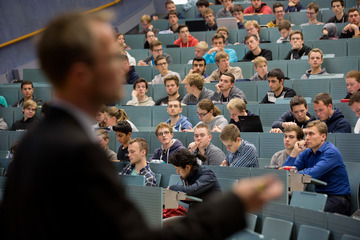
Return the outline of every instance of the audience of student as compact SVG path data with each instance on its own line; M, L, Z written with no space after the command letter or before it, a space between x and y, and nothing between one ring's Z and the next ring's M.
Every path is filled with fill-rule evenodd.
M234 49L226 48L225 49L226 40L224 36L220 33L216 33L212 38L212 44L213 48L212 48L203 56L207 63L214 63L216 62L215 57L217 53L221 52L225 52L228 54L229 58L229 62L237 62L237 58L236 53Z
M23 114L23 118L14 122L10 130L12 131L27 130L31 130L40 122L38 118L35 115L38 107L36 102L32 100L27 100L23 105L22 110Z
M113 126L122 121L126 121L131 125L133 133L134 132L138 132L138 130L135 125L131 122L126 113L123 109L119 109L113 106L114 107L109 107L105 109L104 116L104 120L108 128L109 126L112 131Z
M259 24L256 20L249 20L245 22L244 26L246 30L248 35L255 35L257 36L260 43L264 43L269 42L261 38L259 34L260 34L261 28ZM245 38L242 43L245 44Z
M105 152L108 159L108 160L112 161L117 160L117 156L115 152L108 148L110 147L108 146L109 140L109 133L104 129L97 129L96 132L96 134L98 138L99 145Z
M258 116L246 109L246 104L243 99L237 98L233 98L235 99L231 99L227 105L227 108L230 114L231 118L229 122L229 124L233 124L238 127L241 133L241 126L239 121L239 117L248 116Z
M285 149L279 151L274 154L271 159L270 164L272 166L274 166L281 167L287 159L291 153L294 148L294 145L299 141L303 140L304 136L303 128L302 130L299 126L292 124L294 125L288 125L284 127L284 136L283 141Z
M196 38L191 35L188 28L185 24L180 24L178 28L178 34L179 38L178 39L174 41L174 45L178 45L180 48L185 47L195 47L199 42Z
M156 104L155 103L152 98L153 97L148 97L146 94L148 90L148 84L146 80L142 78L140 78L136 80L133 85L133 90L131 94L132 98L133 99L129 101L125 104L127 105L138 106L153 106Z
M170 29L171 33L178 33L178 26L179 28L178 19L179 21L178 16L178 12L176 11L171 11L169 12L168 13L168 21L170 26L169 31Z
M196 104L203 99L210 99L211 97L214 93L213 91L205 88L204 85L204 77L198 73L188 74L187 81L185 85L185 86L187 93L184 97L182 101L181 101L183 104L192 105Z
M167 13L168 13L172 11L176 11L176 6L174 2L170 0L168 0L165 2L165 6ZM178 13L178 18L181 19L185 19L185 17L180 13ZM165 16L164 19L168 19L168 16Z
M348 92L345 97L344 99L350 99L351 96L357 92L359 92L360 90L360 72L355 70L348 72L345 77L346 83L347 88Z
M198 164L198 160L205 161L205 157L199 154L195 155L191 154L188 149L183 149L173 154L173 155L170 159L170 163L176 168L176 172L180 177L182 184L178 184L169 186L168 189L175 191L183 192L190 196L196 197L202 199L206 201L209 196L217 193L221 194L221 187L218 181L215 173L211 170ZM190 210L196 203L190 200L189 205Z
M215 21L215 18L213 10L209 8L207 8L202 12L203 18L205 21L205 31L216 31L218 27Z
M203 18L202 12L207 8L209 7L209 2L206 0L198 0L196 3L196 5L198 9L199 13L194 17L196 18Z
M296 92L292 89L285 87L284 88L284 83L285 77L283 71L280 69L276 68L268 72L268 79L270 91L267 92L265 96L260 103L275 103L276 99L281 98L291 98L295 96Z
M205 80L205 82L218 81L220 80L221 75L225 74L226 73L231 73L235 78L236 79L243 79L242 71L240 67L231 67L229 63L229 55L225 52L218 52L215 56L215 61L218 68L212 72L210 76L208 76Z
M225 73L220 76L220 78L219 83L215 85L215 86L217 90L211 98L212 101L216 103L226 104L227 103L232 99L236 98L240 98L247 102L247 99L244 93L241 89L236 86L234 86L235 82L235 78L233 74L229 73Z
M354 128L354 133L359 134L360 132L360 96L360 92L353 93L349 100L349 105L351 109L356 115L359 119L358 119Z
M288 20L284 19L278 24L278 31L280 32L281 36L276 42L277 43L281 43L290 42L290 34L292 29L291 28L291 24Z
M211 143L212 136L209 127L205 124L199 124L195 127L194 132L194 142L192 142L189 146L189 150L190 150L192 154L197 154L199 153L205 156L206 156L206 159L203 163L203 165L213 165L218 166L222 163L225 158L225 155L223 151Z
M360 33L359 29L360 25L360 14L359 9L355 8L351 8L348 12L348 20L349 24L344 27L341 33L340 38L346 38L359 37Z
M202 99L197 105L197 114L200 120L200 121L195 127L199 124L203 123L207 125L212 132L221 132L224 127L229 124L228 123L226 119L225 119L218 107L214 105L214 104L211 100L207 99Z
M305 45L304 44L304 37L302 32L298 30L295 30L290 33L290 44L292 45L292 49L289 52L285 58L285 60L290 60L301 59L302 56L308 55L308 54L311 50L311 48Z
M265 57L259 56L260 57L256 57L253 62L254 64L254 68L256 72L250 79L252 81L267 81L268 74L267 71L267 61Z
M165 53L163 53L163 47L161 42L157 40L153 40L150 44L149 46L151 55L145 59L144 60L140 60L138 63L139 66L145 66L149 65L151 66L155 66L155 58L160 55L165 56L168 64L172 64L172 60L171 56Z
M165 76L164 82L165 88L167 95L167 96L158 100L155 105L167 105L168 101L173 100L171 99L176 99L180 101L184 98L179 94L179 78L175 75L171 75L166 77Z
M323 53L320 49L316 48L315 48L311 50L308 55L308 61L310 65L310 69L306 71L306 73L300 77L302 78L300 79L307 79L311 76L309 75L328 75L328 74L325 68L322 68L321 65L323 62Z
M156 187L156 179L155 175L151 170L146 160L146 157L149 150L149 148L148 144L145 139L141 138L135 138L130 141L128 146L130 163L125 167L124 168L120 174L123 175L138 175L145 176L145 186Z
M32 100L36 102L37 106L42 106L43 104L42 100L38 98L37 98L33 95L34 93L34 89L33 84L31 81L24 80L21 84L21 92L23 96L23 97L21 100L16 102L13 106L14 107L23 107L24 103L29 100Z
M223 144L225 145L228 152L225 159L221 165L221 166L240 167L247 167L258 168L259 166L256 149L254 145L245 140L240 137L240 132L238 128L233 124L228 124L223 130L220 134L220 138Z
M284 5L281 3L277 2L273 4L273 11L275 18L276 19L271 21L266 25L270 28L275 27L277 27L282 20L283 20L285 13Z
M286 14L288 12L299 12L304 9L305 9L305 8L300 1L301 0L289 0L288 6L285 10Z
M216 18L218 18L231 17L232 15L230 11L234 5L233 4L233 0L222 0L221 3L224 7L224 8L218 10L217 15L216 13Z
M259 45L260 43L259 39L256 35L252 35L250 34L245 37L245 43L246 45L249 50L245 55L242 61L253 61L256 57L261 56L268 60L272 60L272 54L271 50L265 49L261 49Z
M318 21L317 18L317 16L319 12L319 5L313 2L307 6L307 17L309 21L306 23L300 24L300 26L317 25L322 25L323 23Z
M182 82L182 83L186 83L189 76L194 73L197 73L201 75L205 78L206 78L209 76L205 73L206 69L206 62L204 58L202 57L196 57L192 60L192 69L190 69L188 74L184 79Z
M270 7L264 2L261 1L263 0L251 0L251 6L247 7L244 11L245 14L252 15L259 15L268 14L272 14L272 11Z
M244 25L246 22L246 20L244 18L244 8L243 6L239 4L235 4L231 9L230 11L232 15L236 20L238 27L238 29L243 29L245 28Z
M145 33L145 38L144 49L149 49L150 47L150 43L155 40L159 40L158 39L156 36L154 31L150 30Z
M287 111L282 114L279 119L272 124L272 128L269 132L282 132L285 128L286 126L295 125L299 126L301 129L306 128L306 125L310 122L316 120L316 118L309 113L307 104L306 99L299 95L296 95L291 99L290 104L290 111Z
M295 166L300 173L309 175L313 178L326 182L326 185L315 185L315 191L318 193L327 194L327 198L324 211L348 215L350 214L350 187L347 172L340 151L331 143L326 141L328 130L326 124L318 120L309 123L305 131L305 140L299 141L294 145L294 148L283 166Z
M120 121L115 125L112 128L115 133L118 141L121 145L120 146L117 153L117 160L124 161L130 161L129 156L128 148L131 137L133 130L129 122L127 121Z
M169 160L172 155L176 152L181 150L185 148L182 143L178 140L177 139L173 139L173 129L169 124L163 123L159 123L161 124L158 124L155 130L155 134L157 138L161 145L160 148L155 149L155 150L151 158L149 158L149 161L156 160L161 160L165 162L165 163L169 163Z
M203 57L206 53L208 50L208 44L204 41L200 41L195 47L195 58L203 58ZM192 59L190 60L189 60L187 64L193 64L193 59ZM206 66L206 62L205 62L205 66ZM205 61L205 58L204 60Z
M165 56L160 55L155 58L155 67L160 73L153 78L152 83L153 84L164 84L164 80L166 77L174 75L175 76L181 81L181 78L179 74L170 70L168 70L168 64Z
M331 3L332 9L335 15L329 19L328 19L326 23L343 23L348 22L348 14L344 12L345 4L343 0L332 0Z
M325 40L329 39L331 40L340 38L337 35L338 31L337 27L335 23L326 23L323 28L322 31L322 36L318 39L321 40Z
M139 32L141 34L145 34L147 31L152 30L155 34L155 32L158 33L159 31L158 29L154 29L153 25L151 23L151 16L146 14L141 17L141 26L142 30L141 28Z
M192 125L188 119L188 118L182 115L181 114L183 110L182 108L181 101L177 99L170 99L167 105L167 111L170 118L165 122L168 124L172 127L174 131L179 132L183 131L184 130L190 130L192 129Z
M331 133L351 133L351 127L349 122L344 116L341 110L336 108L333 109L333 104L331 95L328 93L320 93L314 98L313 102L314 110L315 111L317 115L319 120L326 123L328 132Z

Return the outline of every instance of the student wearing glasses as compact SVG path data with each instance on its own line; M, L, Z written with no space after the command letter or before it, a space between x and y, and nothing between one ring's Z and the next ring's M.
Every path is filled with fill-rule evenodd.
M275 20L270 21L267 25L269 28L276 27L278 26L280 22L284 19L285 11L283 4L281 3L276 2L273 6L273 11L275 18Z
M39 119L35 116L37 109L37 105L35 101L31 100L26 100L28 101L25 101L22 111L23 111L24 117L21 119L14 122L10 130L12 131L25 130L30 130L36 126L39 122Z
M152 156L149 160L149 161L156 160L161 160L165 162L165 163L169 163L169 158L176 152L180 150L185 148L182 143L178 140L177 139L173 139L173 129L169 124L163 123L159 123L161 124L158 124L155 130L155 134L158 140L161 144L161 146L155 150Z
M145 59L144 60L140 60L138 63L139 66L154 66L155 64L155 58L160 55L165 56L168 64L172 64L172 60L171 56L165 53L163 53L163 47L161 42L157 40L153 40L149 45L151 55Z
M228 122L221 113L218 107L214 105L214 104L211 100L207 99L203 99L198 103L197 108L197 114L200 120L200 121L195 127L195 128L200 124L206 124L211 131L212 132L221 132L223 128L227 125L228 125Z
M179 74L176 72L175 72L168 70L168 63L165 56L160 55L155 58L155 68L161 73L157 75L156 75L152 81L152 84L164 84L164 79L169 76L174 75L178 78L181 83L181 78Z
M307 7L307 16L309 20L309 22L302 24L299 26L316 25L322 25L323 23L318 21L317 18L316 18L319 12L319 8L318 4L311 2Z

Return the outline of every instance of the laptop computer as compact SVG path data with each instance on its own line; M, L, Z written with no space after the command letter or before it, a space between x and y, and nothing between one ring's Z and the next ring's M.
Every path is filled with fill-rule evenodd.
M238 26L235 18L231 17L232 18L220 18L216 19L217 26L220 27L224 26L228 28L229 30L232 29L236 29L237 31L238 27Z
M205 31L205 20L195 20L191 21L185 21L185 23L188 27L190 33L192 32Z
M263 132L262 124L260 119L259 116L239 116L239 120L238 124L240 127L240 132Z

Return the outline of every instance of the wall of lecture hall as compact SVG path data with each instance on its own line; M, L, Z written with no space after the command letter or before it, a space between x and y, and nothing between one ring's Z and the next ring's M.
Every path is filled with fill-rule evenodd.
M67 0L63 1L33 0L5 0L0 2L0 9L2 10L0 16L0 44L22 36L44 27L48 21L58 14L68 11L79 9L90 10L106 4L112 2L112 0L77 0L73 1ZM12 74L12 70L35 59L36 55L35 44L35 36L0 49L0 76L7 73L7 81L11 81L14 77ZM121 2L107 9L116 11L116 18L112 24L128 30L139 24L139 21L125 21L141 10L147 9L151 15L156 11L163 12L164 10L163 4L166 0L122 0Z

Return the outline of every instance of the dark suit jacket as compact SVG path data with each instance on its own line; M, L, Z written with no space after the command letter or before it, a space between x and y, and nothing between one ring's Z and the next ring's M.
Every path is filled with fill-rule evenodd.
M66 239L70 238L87 239L221 239L237 231L245 226L244 211L241 201L233 194L229 194L224 198L205 204L188 214L190 218L185 218L176 226L158 230L149 229L140 214L126 197L116 174L113 164L107 160L105 153L94 143L90 141L82 128L72 115L61 109L50 107L44 120L33 131L29 132L20 145L13 166L9 172L9 176L0 213L0 225L1 239Z

